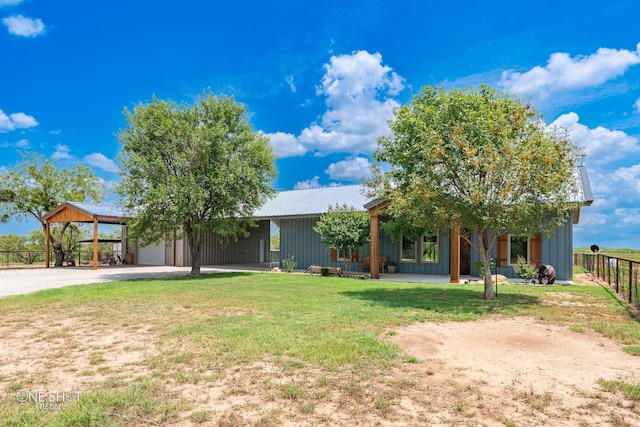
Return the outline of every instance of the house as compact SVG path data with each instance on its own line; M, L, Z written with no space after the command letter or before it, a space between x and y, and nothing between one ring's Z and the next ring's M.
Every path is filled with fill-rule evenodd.
M371 256L371 278L379 278L376 266L378 256L386 256L397 264L397 272L412 274L449 275L452 282L458 282L461 276L479 276L475 264L479 259L479 253L468 243L449 230L444 229L432 234L422 236L416 241L402 238L397 242L381 229L380 223L385 221L384 210L385 201L366 198L363 185L349 185L280 192L254 212L258 227L250 229L250 235L223 247L211 232L207 233L203 241L202 265L246 264L271 262L270 253L271 223L277 224L280 234L280 258L294 257L299 269L313 265L342 266L343 262L336 251L321 242L320 235L312 229L329 207L346 205L369 213L371 221L371 241L352 253L352 261L360 261L365 254ZM568 213L570 219L550 236L539 234L526 239L507 234L499 235L491 256L497 261L497 272L511 278L516 277L512 266L519 254L531 262L553 265L559 281L572 281L573 224L579 222L580 210ZM133 254L135 264L185 266L191 265L190 251L186 240L168 237L159 243L142 246L139 241L123 241L123 247ZM90 210L85 206L67 204L52 212L52 220L81 220L97 223L101 221L120 223L126 222L118 215L106 216L96 208ZM587 207L594 200L585 168L581 166L579 170L580 193L575 199ZM69 208L86 216L78 217L63 215Z
M380 223L385 220L383 212L384 201L367 199L363 194L364 186L352 185L280 192L254 213L261 220L271 220L277 224L280 230L280 250L281 258L293 256L299 267L306 267L310 265L341 266L342 262L336 252L321 242L319 234L314 231L313 227L323 213L327 212L329 207L344 204L358 210L369 212L371 220L371 241L352 253L352 260L361 260L363 255L370 255L372 260L372 278L380 277L374 263L382 254L396 263L398 272L412 274L450 275L453 283L459 281L461 275L479 276L475 264L479 259L479 253L467 242L448 230L441 230L429 235L424 235L417 241L402 239L395 241L379 227ZM573 225L579 221L580 210L571 213L568 221L551 235L537 234L526 240L506 233L499 236L492 250L492 256L497 262L497 272L511 278L516 278L513 265L519 254L530 262L553 265L557 274L557 280L568 281L572 280ZM577 200L589 206L593 199L585 167L580 167L579 172L582 194L576 195Z

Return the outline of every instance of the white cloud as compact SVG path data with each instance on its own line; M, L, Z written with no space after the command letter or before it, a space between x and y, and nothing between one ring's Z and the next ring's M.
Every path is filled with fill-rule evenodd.
M549 125L549 128L558 127L566 129L573 143L584 148L587 155L587 164L604 164L627 158L631 156L640 154L640 141L635 137L629 135L622 131L616 130L612 130L599 126L593 129L579 123L579 116L574 112L562 115Z
M316 90L317 95L324 96L327 109L319 123L311 125L302 131L298 137L291 134L270 134L276 154L280 157L301 155L311 151L321 154L336 152L369 153L375 150L377 137L389 134L387 121L393 118L393 109L400 104L392 98L404 89L403 79L389 67L382 64L382 57L379 53L371 54L365 51L358 51L348 55L332 56L329 63L324 65L325 73L320 84Z
M119 173L119 168L115 162L107 157L101 153L91 153L83 158L83 161L92 166L103 170L108 172Z
M640 114L640 98L638 98L635 102L634 104L635 112L639 114Z
M320 188L321 186L318 181L319 181L319 177L315 175L315 177L309 180L304 181L300 181L295 184L294 187L295 190L299 190L316 188Z
M69 160L74 158L70 155L71 149L67 145L59 144L58 143L55 147L55 151L51 156L52 159L63 160Z
M34 19L26 17L22 15L15 15L3 19L3 23L11 34L24 37L35 37L45 33L45 26L41 19Z
M345 160L330 164L325 171L332 180L337 180L358 181L365 177L369 177L371 173L369 160L367 158L356 156L358 157L351 157Z
M506 91L518 95L526 94L539 96L543 98L557 92L597 86L608 80L622 75L630 66L640 63L640 42L634 50L601 48L591 55L571 57L566 53L555 53L551 54L545 67L537 66L523 73L511 70L503 72L499 85Z
M286 84L287 83L290 87L291 91L295 93L297 89L294 83L294 77L293 75L289 75L285 77Z
M61 129L56 129L58 130L53 130L49 132L50 134L55 135L61 135L62 132Z
M37 126L38 124L34 117L21 112L17 113L13 113L9 115L5 114L1 109L0 111L0 133L6 133L18 129L24 129Z
M20 148L29 148L30 144L30 141L27 139L21 139L15 143L15 147Z
M11 6L20 4L23 0L0 0L0 7L5 6Z
M279 157L289 157L303 155L307 150L297 139L293 134L281 132L266 134L266 136L270 138L274 153Z

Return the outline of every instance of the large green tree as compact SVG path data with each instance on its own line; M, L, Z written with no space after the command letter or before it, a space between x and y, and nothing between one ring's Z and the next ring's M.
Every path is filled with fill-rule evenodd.
M192 106L154 98L151 103L136 105L132 111L124 109L128 126L118 134L121 144L121 182L115 187L123 205L132 215L132 219L128 223L128 231L131 237L140 237L144 244L165 239L186 237L192 256L192 275L200 275L202 243L204 234L209 228L222 243L247 235L247 228L255 223L251 214L273 193L271 182L276 176L275 159L269 139L262 134L254 131L248 123L246 109L231 97L215 96L209 91L205 91Z
M424 87L408 104L395 110L395 120L390 123L391 136L381 138L374 159L389 165L389 171L383 175L379 169L370 183L378 196L386 197L390 202L388 211L392 218L402 218L412 229L431 230L443 227L451 229L475 231L480 240L476 246L470 234L462 234L479 252L484 267L485 299L494 299L490 263L491 250L499 234L505 231L527 237L541 231L550 233L567 220L567 212L577 207L576 198L575 162L577 150L564 132L546 130L539 114L529 103L483 85L477 88L445 91L442 87Z
M345 267L345 271L349 271L351 260L351 254L353 250L357 249L368 241L370 237L370 232L369 217L368 212L358 211L353 208L346 205L341 206L337 205L334 207L330 207L327 213L323 214L314 227L314 231L320 234L321 241L326 244L331 248L338 250L343 260Z
M22 220L29 217L34 218L40 222L44 230L46 226L43 216L66 201L79 202L92 201L97 203L101 201L104 193L104 183L97 178L91 168L81 165L70 168L63 168L38 153L21 153L22 161L0 175L0 221L6 222L12 219ZM56 266L62 266L64 261L63 240L64 234L70 223L64 223L51 233L50 240L54 250Z

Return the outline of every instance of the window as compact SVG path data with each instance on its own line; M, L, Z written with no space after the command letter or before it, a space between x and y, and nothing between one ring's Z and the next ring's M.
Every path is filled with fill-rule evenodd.
M416 242L410 240L403 236L402 235L401 244L401 261L406 262L416 262Z
M530 261L529 240L528 238L519 237L511 235L510 234L508 242L509 246L508 250L509 258L509 264L513 265L517 263L518 256L522 257L528 262Z
M403 236L400 244L401 258L401 262L437 263L439 262L439 237L438 233L433 233L424 235L417 241L411 240Z
M438 248L438 236L435 232L434 234L424 235L422 238L422 262L427 262L436 263L439 261L438 256L439 251Z

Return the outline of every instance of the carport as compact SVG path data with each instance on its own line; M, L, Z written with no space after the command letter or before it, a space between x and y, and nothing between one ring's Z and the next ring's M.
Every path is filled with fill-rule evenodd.
M98 224L126 224L126 219L123 213L116 208L73 202L66 202L47 214L42 218L45 222L46 242L46 267L50 268L50 224L55 223L65 223L69 222L82 223L94 223L93 250L93 269L96 270L98 266Z

